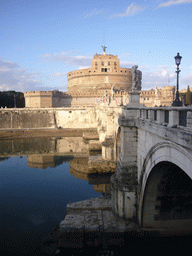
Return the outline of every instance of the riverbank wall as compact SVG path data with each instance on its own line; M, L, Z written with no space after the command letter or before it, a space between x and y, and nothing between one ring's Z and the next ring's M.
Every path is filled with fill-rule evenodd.
M95 108L37 108L29 109L31 108L13 109L8 109L0 109L0 129L6 130L9 129L46 129L69 128L77 128L81 129L92 128L97 128L96 121L96 113Z
M53 110L37 109L29 110L31 109L1 109L0 112L0 129L34 129L47 128L45 129L51 128L55 128L54 114Z

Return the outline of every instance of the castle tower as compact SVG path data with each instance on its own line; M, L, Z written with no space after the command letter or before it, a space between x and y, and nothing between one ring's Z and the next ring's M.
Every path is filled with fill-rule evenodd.
M111 54L106 54L105 49L107 48L103 45L103 54L96 54L92 60L92 64L91 68L85 69L76 70L68 73L67 75L68 83L68 93L79 92L96 92L101 91L105 92L106 90L110 91L113 85L115 89L127 91L131 90L132 79L131 68L121 68L118 57Z

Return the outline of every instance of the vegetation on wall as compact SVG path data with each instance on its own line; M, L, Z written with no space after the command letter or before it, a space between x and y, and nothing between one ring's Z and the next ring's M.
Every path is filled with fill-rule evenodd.
M187 105L191 105L191 92L189 86L189 84L187 89L186 96L186 101L185 101Z
M18 108L22 108L25 107L25 103L24 94L22 92L8 91L0 91L0 107L6 108L4 107L10 108L14 108L14 107Z
M182 92L179 93L180 98L181 98L185 105L191 105L192 101L192 93L191 93L189 85L188 84L187 92L183 93L185 92L180 93Z

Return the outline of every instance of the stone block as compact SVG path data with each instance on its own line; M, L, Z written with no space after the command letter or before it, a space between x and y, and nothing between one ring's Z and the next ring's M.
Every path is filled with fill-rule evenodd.
M58 247L71 248L83 248L84 246L84 233L82 232L76 231L74 232L66 232L63 237L59 240L58 245Z

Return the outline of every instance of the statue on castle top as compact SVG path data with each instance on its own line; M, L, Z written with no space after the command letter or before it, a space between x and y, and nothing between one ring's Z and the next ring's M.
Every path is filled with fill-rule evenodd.
M142 72L140 70L136 70L138 69L138 65L134 65L132 68L132 91L136 91L141 90L141 84L142 76Z
M102 46L101 46L103 50L103 55L107 54L106 53L106 48L108 47Z

